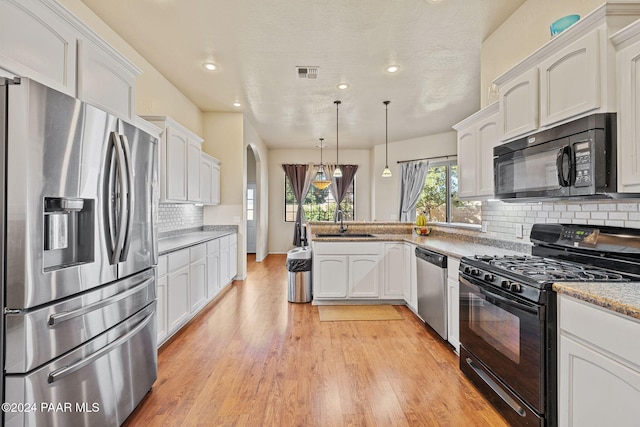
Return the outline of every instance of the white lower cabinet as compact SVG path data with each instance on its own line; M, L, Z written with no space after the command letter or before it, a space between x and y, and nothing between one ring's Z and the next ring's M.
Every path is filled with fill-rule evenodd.
M220 243L218 238L207 243L207 299L211 299L217 295L221 289L220 274Z
M379 269L380 255L356 255L348 257L349 286L348 296L351 298L378 298L379 294L379 288L380 284L379 277L380 276Z
M207 269L206 245L204 243L190 248L190 285L191 297L190 299L191 313L195 313L206 304Z
M614 426L628 426L637 425L640 418L640 342L637 338L640 334L640 321L610 311L561 294L558 299L559 346L558 359L558 407L559 425L564 426L584 427L609 425Z
M168 254L169 266L167 289L167 318L169 335L188 320L190 313L190 267L189 248Z
M405 277L403 290L403 294L406 304L417 314L417 266L415 254L416 245L406 243L404 247L405 255Z
M348 271L348 256L342 255L316 255L313 260L313 296L317 299L331 299L346 298L349 278Z
M229 236L224 236L219 239L220 241L220 271L219 269L220 277L220 282L221 286L226 285L230 280L230 259Z
M404 299L404 293L405 283L408 282L407 267L405 260L405 249L406 245L403 243L384 243L384 277L381 297L392 299Z
M238 260L237 251L237 234L233 234L229 236L230 240L229 259L229 278L228 282L230 282L234 279L237 274L237 264Z
M460 260L452 257L448 257L447 274L448 272L447 283L447 297L448 309L447 313L448 329L448 342L454 347L456 352L459 353L460 342L459 341L459 286L458 275Z
M158 279L156 285L156 297L157 301L156 310L156 325L157 341L158 345L164 341L168 334L167 313L167 289L168 279L167 275L168 263L168 255L159 256L158 263L158 269L157 267Z

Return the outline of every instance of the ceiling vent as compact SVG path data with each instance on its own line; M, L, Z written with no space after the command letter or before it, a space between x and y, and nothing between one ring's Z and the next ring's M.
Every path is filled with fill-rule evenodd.
M297 68L296 66L298 78L301 79L317 79L319 67L315 66L298 66Z

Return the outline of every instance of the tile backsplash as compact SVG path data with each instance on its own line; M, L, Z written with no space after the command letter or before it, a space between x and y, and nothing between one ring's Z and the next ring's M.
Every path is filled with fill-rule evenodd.
M191 228L203 226L203 206L198 206L191 204L169 204L161 203L159 206L158 216L159 220L159 233Z
M616 226L640 229L640 199L625 199L614 201L547 202L533 203L506 203L498 201L492 201L482 202L482 218L486 223L487 231L486 235L501 239L525 241L529 241L529 234L534 223L566 223ZM522 225L523 233L523 239L516 238L516 228Z

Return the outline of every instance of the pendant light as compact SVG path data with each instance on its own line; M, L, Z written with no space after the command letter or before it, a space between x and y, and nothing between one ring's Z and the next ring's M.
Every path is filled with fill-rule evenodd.
M382 173L382 177L386 178L392 176L392 172L390 170L388 166L388 106L391 101L383 101L383 104L385 104L385 167Z
M336 167L333 173L333 177L342 177L342 172L339 165L338 154L339 150L338 137L338 116L339 106L341 103L341 101L337 100L333 102L336 104Z
M324 171L323 162L322 152L323 148L323 142L324 138L319 138L320 142L321 159L319 168L312 182L313 185L320 190L323 190L332 183L327 177Z

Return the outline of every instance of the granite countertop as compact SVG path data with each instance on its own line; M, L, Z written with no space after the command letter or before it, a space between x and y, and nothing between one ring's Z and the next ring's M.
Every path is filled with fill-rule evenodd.
M205 242L227 235L238 232L234 229L212 230L206 230L190 231L185 233L159 238L158 243L158 247L159 255L163 255Z
M640 282L565 282L553 284L553 290L560 294L564 294L627 316L640 320Z
M378 241L393 242L405 242L414 244L450 257L460 258L464 256L483 255L514 255L523 253L510 249L476 242L450 238L441 235L435 236L420 236L413 234L379 234L371 233L375 237L326 237L318 238L314 236L311 241L318 242L374 242Z

